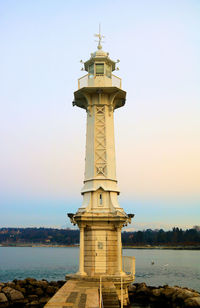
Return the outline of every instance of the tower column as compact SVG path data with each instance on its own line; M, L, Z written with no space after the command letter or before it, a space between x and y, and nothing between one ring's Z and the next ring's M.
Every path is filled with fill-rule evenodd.
M84 270L84 227L82 226L79 227L80 231L80 247L79 262L79 274L82 275L86 275L85 271Z
M117 257L118 255L117 261L118 273L121 274L122 272L122 251L121 236L121 227L117 227L117 252L118 250Z

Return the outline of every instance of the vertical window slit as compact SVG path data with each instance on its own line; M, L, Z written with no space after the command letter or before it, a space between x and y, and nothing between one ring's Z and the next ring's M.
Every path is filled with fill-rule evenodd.
M99 197L100 205L102 205L102 194L100 194Z

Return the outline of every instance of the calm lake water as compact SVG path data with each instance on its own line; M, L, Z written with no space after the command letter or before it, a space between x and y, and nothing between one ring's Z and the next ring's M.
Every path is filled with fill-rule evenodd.
M15 279L23 279L29 277L33 277L37 279L58 280L64 280L67 273L74 273L78 270L79 256L79 248L65 247L67 248L39 247L0 247L0 282L6 282ZM136 260L136 277L135 282L145 282L149 285L157 286L166 284L183 286L192 288L200 291L200 251L190 250L172 250L128 249L123 249L123 256L135 256ZM152 260L154 261L154 265L151 264Z

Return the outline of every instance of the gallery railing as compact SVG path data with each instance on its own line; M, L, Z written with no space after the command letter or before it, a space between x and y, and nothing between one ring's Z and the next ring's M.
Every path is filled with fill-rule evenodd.
M78 79L78 89L80 89L84 87L95 87L104 86L108 87L110 86L117 87L121 89L121 78L118 77L112 74L110 78L104 75L101 75L95 76L87 74L87 75L84 76Z

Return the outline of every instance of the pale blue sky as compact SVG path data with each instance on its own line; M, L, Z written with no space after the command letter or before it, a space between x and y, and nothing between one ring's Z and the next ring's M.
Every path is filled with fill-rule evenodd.
M97 30L100 21L105 38L104 49L109 52L112 59L121 59L118 76L122 78L123 89L127 91L127 105L116 111L115 120L117 175L121 191L120 202L126 211L137 214L130 228L142 229L147 227L168 229L175 225L184 228L199 224L200 212L200 32L200 0L162 1L146 0L112 1L44 1L1 0L0 5L0 136L1 143L0 176L0 203L1 209L0 226L65 226L67 212L75 212L81 204L82 199L80 192L82 185L84 169L86 115L84 111L72 107L73 93L77 87L77 79L82 76L80 59L87 60L96 47L93 35Z

